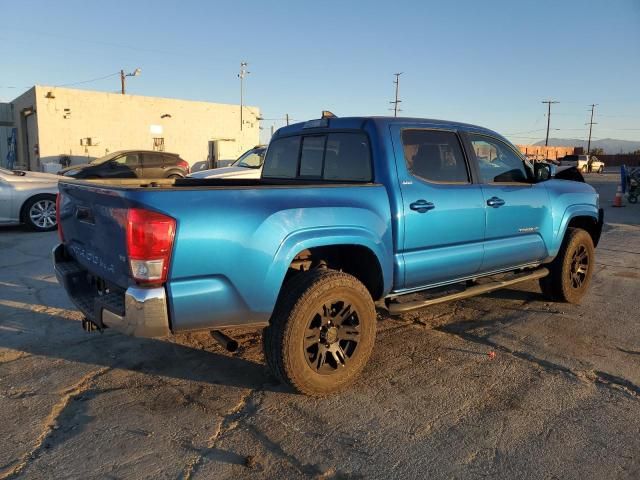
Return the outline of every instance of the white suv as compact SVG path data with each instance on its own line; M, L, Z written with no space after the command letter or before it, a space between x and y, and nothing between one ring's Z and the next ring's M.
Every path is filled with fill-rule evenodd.
M560 166L573 166L577 167L580 171L585 173L589 172L589 155L567 155L560 159ZM603 173L605 165L604 162L600 161L597 157L592 155L591 158L592 159L590 172Z

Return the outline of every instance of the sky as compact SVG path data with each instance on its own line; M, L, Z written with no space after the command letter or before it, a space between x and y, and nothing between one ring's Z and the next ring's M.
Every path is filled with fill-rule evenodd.
M245 87L245 104L260 107L264 139L268 139L271 126L281 127L287 112L294 121L318 117L323 109L339 115L389 115L394 94L393 73L403 72L400 78L401 115L462 121L482 125L502 133L515 143L531 143L545 138L547 98L561 102L552 106L550 137L587 138L590 104L596 103L593 138L640 140L640 0L579 0L337 1L164 1L72 1L0 0L2 60L0 67L0 101L10 101L35 83L114 92L119 90L118 70L142 68L142 75L127 80L127 93L239 104L238 70L243 60L249 63Z

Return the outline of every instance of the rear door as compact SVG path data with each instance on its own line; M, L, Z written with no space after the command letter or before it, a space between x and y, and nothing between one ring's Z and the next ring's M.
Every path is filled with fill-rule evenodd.
M403 198L404 242L402 254L405 268L404 289L411 289L471 276L479 270L482 261L485 224L485 212L481 186L473 183L471 173L457 131L429 129L416 125L391 125L399 186Z
M539 261L547 256L547 250L541 234L547 226L546 221L551 219L548 193L543 183L532 183L530 172L522 157L507 143L492 136L469 133L466 137L470 143L470 150L475 157L481 182L486 216L486 228L483 259L481 271L488 272Z
M163 178L165 175L165 160L164 155L160 153L150 152L146 152L141 154L142 160L142 178Z

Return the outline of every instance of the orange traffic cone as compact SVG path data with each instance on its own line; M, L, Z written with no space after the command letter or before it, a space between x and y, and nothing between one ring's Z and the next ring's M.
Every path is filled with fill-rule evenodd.
M618 185L617 188L616 194L613 203L612 207L623 207L622 200L623 195L622 194L622 189L621 185Z

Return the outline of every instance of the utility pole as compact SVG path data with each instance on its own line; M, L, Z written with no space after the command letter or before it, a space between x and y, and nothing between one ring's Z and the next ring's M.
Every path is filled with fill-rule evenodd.
M398 72L400 73L394 73L394 74L396 78L393 83L395 84L395 99L396 100L388 102L394 105L393 109L394 113L394 117L397 117L397 113L402 110L398 108L401 101L400 99L399 101L399 80L400 74L401 76L403 72Z
M288 127L289 123L289 115L287 112L286 117L286 124Z
M120 72L121 86L121 93L123 96L126 92L125 85L126 77L133 77L138 76L142 73L140 68L136 68L132 73L125 74L124 70L122 68Z
M592 125L598 123L594 122L593 121L595 105L596 106L599 104L592 104L590 105L591 109L591 116L589 124L588 122L589 128L589 135L588 140L587 155L590 155L590 149L592 130Z
M238 77L240 80L240 129L242 132L243 126L243 101L244 89L243 82L244 84L244 79L250 72L247 71L246 68L249 64L246 62L241 62L240 67L240 71Z
M548 111L547 118L548 116L546 135L545 146L548 146L549 133L550 125L551 108L551 104L561 103L559 101L549 100L545 100L540 103L544 103L548 104Z

